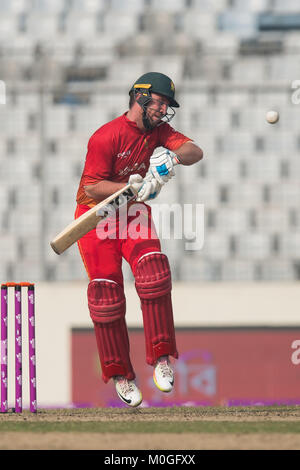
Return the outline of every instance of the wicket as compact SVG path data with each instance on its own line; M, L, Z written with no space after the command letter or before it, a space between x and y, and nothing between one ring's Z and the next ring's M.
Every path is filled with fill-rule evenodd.
M1 412L5 414L8 410L8 288L13 286L14 290L15 322L15 413L22 413L23 408L22 403L22 289L27 287L28 305L28 318L29 378L29 382L30 412L37 413L36 380L36 365L35 342L35 289L34 284L26 282L15 283L10 281L9 283L1 284Z

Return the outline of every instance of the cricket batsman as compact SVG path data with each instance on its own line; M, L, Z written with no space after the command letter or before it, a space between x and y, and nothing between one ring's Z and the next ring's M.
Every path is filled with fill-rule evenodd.
M128 214L126 224L121 227L117 224L113 234L110 228L104 237L99 223L97 228L89 232L78 241L79 250L89 278L87 293L88 307L94 327L103 381L113 380L120 399L132 408L142 403L142 394L135 381L135 373L131 362L129 339L125 315L126 305L122 267L123 257L129 264L133 274L142 312L145 340L146 362L152 366L154 384L163 392L170 392L174 384L174 373L169 357L178 358L175 335L171 295L172 284L170 268L167 256L161 250L160 241L155 230L151 214L151 208L145 201L155 198L169 179L175 175L174 164L193 165L203 158L202 149L190 139L169 125L179 105L175 99L175 87L171 79L162 73L150 72L141 76L132 86L129 92L129 108L127 112L100 127L90 138L84 167L78 190L75 219L101 201L130 183L137 198L128 204L132 206L138 204L143 213L140 236L133 236L128 226L134 222L136 216ZM163 151L153 154L156 147L163 147Z

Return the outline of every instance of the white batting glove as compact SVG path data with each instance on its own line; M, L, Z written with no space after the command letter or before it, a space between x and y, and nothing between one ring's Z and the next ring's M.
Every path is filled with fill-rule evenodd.
M161 189L161 185L158 182L154 177L145 179L144 180L140 174L130 175L128 182L131 186L132 190L136 193L137 196L136 201L141 202L145 201L149 199L154 199L159 193Z
M171 179L175 174L173 159L177 157L175 153L174 153L169 150L165 150L162 152L158 153L151 156L150 161L150 171L157 181L162 185Z

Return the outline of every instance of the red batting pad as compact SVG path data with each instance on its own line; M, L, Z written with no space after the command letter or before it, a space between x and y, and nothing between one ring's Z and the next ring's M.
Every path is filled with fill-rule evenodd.
M168 259L163 253L151 253L143 256L138 262L135 274L135 283L137 292L141 300L141 305L143 316L144 327L146 346L146 359L148 364L153 365L160 356L167 355L171 355L176 358L178 357L176 346L171 294L171 274Z
M134 379L135 375L131 363L129 353L129 342L127 326L125 321L126 303L123 290L116 282L105 280L94 280L89 283L88 290L88 304L91 317L93 321L102 373L102 377L105 383L112 377L116 375L121 375L130 380Z

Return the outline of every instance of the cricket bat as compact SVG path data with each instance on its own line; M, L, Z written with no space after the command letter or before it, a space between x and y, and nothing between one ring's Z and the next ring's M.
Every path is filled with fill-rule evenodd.
M96 227L99 222L103 220L108 216L112 209L116 210L125 205L136 197L136 195L131 188L130 183L96 205L92 208L73 221L52 240L50 244L55 253L59 255L66 250L83 236Z
M126 186L99 203L89 210L73 221L50 242L50 244L55 253L59 255L66 250L82 237L97 226L97 224L108 216L112 209L116 210L125 205L130 201L135 199L136 195L132 189L130 184L127 184ZM179 163L178 159L173 157L173 164L176 165ZM145 179L151 178L153 176L149 175Z

